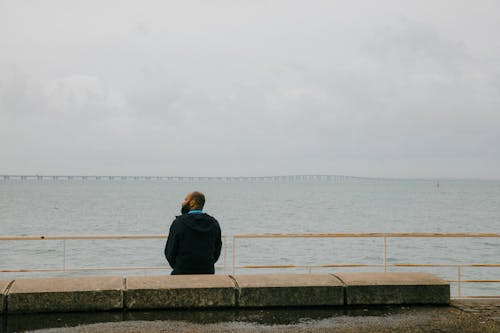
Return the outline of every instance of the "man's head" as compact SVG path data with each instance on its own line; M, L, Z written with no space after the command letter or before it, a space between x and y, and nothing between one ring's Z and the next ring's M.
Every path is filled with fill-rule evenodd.
M202 210L205 202L205 197L203 193L196 191L189 193L182 204L181 212L183 214L187 213L192 210Z

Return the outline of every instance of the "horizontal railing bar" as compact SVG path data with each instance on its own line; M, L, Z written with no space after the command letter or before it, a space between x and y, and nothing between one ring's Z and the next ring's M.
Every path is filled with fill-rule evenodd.
M500 283L500 280L461 280L461 282L474 283Z
M454 297L451 298L455 300L466 299L500 299L500 295L494 296L485 295L479 296L463 296L463 295L461 296L456 298Z
M43 272L47 273L52 272L67 272L90 271L119 271L142 270L169 270L169 268L163 267L100 267L96 268L92 267L90 268L73 268L64 270L62 269L22 269L4 270L0 270L1 273L16 273ZM237 268L249 269L258 268L312 268L309 266L297 266L292 265L288 266L242 266ZM446 280L447 282L454 283L500 283L500 280ZM222 268L223 267L215 266L218 268Z
M330 265L253 265L237 266L234 268L243 269L274 269L297 268L338 268L361 267L384 267L384 264L332 264ZM8 273L19 272L45 272L89 270L138 270L161 269L170 269L166 267L101 267L97 268L67 268L66 270L62 269L0 269L0 272ZM410 265L405 267L458 267L453 265ZM468 281L480 283L482 281L500 282L500 280L466 280ZM217 265L216 268L222 268L222 266ZM478 267L476 266L464 266L467 267ZM495 267L500 267L500 265L495 265ZM465 280L461 281L465 283ZM457 280L452 282L458 282Z
M385 265L381 264L327 264L325 265L251 265L239 266L235 266L235 268L289 268L313 268L346 267L382 267Z
M238 234L231 236L234 238L321 238L500 238L500 233L312 233L310 234ZM126 234L124 235L41 235L19 236L0 236L0 241L13 240L73 240L126 239L163 239L167 238L168 234L150 234L134 235Z
M166 267L161 267L94 267L84 268L86 267L78 268L54 269L0 269L0 273L12 273L33 272L60 272L83 271L118 271L141 270L171 270L171 268ZM224 267L217 264L215 267L221 269Z
M315 267L319 268L338 267L384 267L384 264L359 264L355 263L353 264L328 264L312 266L303 266L306 267Z
M1 273L13 273L32 272L62 272L65 270L61 269L4 269L0 270Z
M445 280L446 282L455 283L499 283L500 281L500 280L459 280Z
M233 238L500 238L500 233L309 233L305 234L239 234L233 235Z
M455 267L453 268L462 267L500 267L500 264L387 264L387 267Z
M247 266L240 266L236 268L249 268L247 269L254 268L304 268L307 266L293 265L258 265L254 266L251 265Z
M354 263L352 264L334 264L312 265L292 265L294 264L286 265L255 265L235 266L235 268L285 268L289 267L296 268L313 268L344 267L442 267L447 268L468 267L500 267L500 264L386 264L388 265L380 264L368 264Z
M116 270L153 270L170 269L165 267L91 267L89 268L77 268L55 269L18 269L0 270L0 272L12 273L23 272L59 272L82 271L93 271Z
M168 234L159 235L157 234L145 234L141 235L51 235L43 236L45 235L35 236L0 236L0 241L29 241L52 240L98 240L121 239L166 239L168 236ZM227 237L223 234L222 238L224 239Z
M234 268L243 269L270 269L274 268L277 269L284 268L338 268L361 267L384 267L384 264L335 264L313 265L251 265L237 266ZM480 264L464 265L432 264L395 264L393 265L387 265L387 267L454 267L452 268L461 267L500 267L500 264ZM156 269L169 269L165 267L149 267L111 267L89 268L67 268L66 271L75 270L133 270ZM61 271L65 271L62 269L0 269L0 272L40 272ZM220 268L223 266L216 265L216 267Z
M49 240L89 240L112 239L166 239L168 235L65 235L55 236L49 235L45 236L41 235L42 236L0 236L0 241L8 240L13 241Z

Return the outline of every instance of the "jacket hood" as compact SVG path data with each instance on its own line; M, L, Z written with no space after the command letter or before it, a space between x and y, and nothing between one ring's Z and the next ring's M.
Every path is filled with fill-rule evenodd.
M210 231L216 227L217 222L214 218L207 214L203 213L198 213L196 214L185 214L178 217L182 223L191 229L200 232L206 232Z

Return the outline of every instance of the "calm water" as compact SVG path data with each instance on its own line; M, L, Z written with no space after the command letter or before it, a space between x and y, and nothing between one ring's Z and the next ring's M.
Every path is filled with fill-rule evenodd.
M1 180L0 185L0 235L166 234L171 221L180 210L180 205L186 193L193 190L203 191L207 195L206 211L218 219L228 240L228 255L225 262L231 267L231 236L235 234L260 233L330 233L355 232L500 232L500 181L441 181L439 188L434 181L414 180L363 180L264 182L247 181L243 182L178 182L147 180L59 180ZM261 264L279 265L288 264L316 265L346 263L381 263L383 259L383 239L238 239L236 245L236 265ZM388 263L500 263L500 238L481 239L392 239L388 241ZM163 253L164 240L142 241L101 240L97 241L71 241L67 243L67 267L130 266L167 266ZM62 242L0 242L0 269L15 268L60 268L62 263ZM463 279L500 279L500 268L476 268L463 270ZM500 284L479 285L470 284L462 288L464 293L500 294ZM456 269L439 268L427 270L449 279L456 279ZM236 273L264 273L270 270L241 270ZM312 272L344 271L349 269L318 269ZM22 275L18 273L0 273L0 278ZM92 272L84 274L119 274L115 272ZM282 272L305 272L304 268ZM169 274L168 270L149 274ZM126 276L145 272L125 272ZM58 274L39 273L43 275L62 275ZM222 265L217 271L223 272Z

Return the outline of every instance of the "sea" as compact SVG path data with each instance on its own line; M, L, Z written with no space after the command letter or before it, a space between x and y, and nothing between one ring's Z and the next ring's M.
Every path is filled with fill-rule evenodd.
M500 237L476 238L390 238L342 237L251 238L247 235L292 234L397 233L500 233L500 180L417 179L354 179L320 180L235 180L213 179L190 181L131 179L69 179L61 180L11 179L0 180L0 237L15 236L146 235L164 236L157 239L122 239L56 240L0 240L0 279L43 276L171 274L163 252L170 224L180 212L181 203L188 192L200 191L206 194L205 211L219 220L224 236L224 249L216 268L216 274L309 273L329 273L349 271L421 271L434 273L450 281L500 280ZM500 283L463 282L460 287L453 281L452 294L464 296L500 296ZM401 267L394 264L441 265L437 267ZM152 267L156 269L126 270L130 267ZM262 265L268 268L249 268Z

